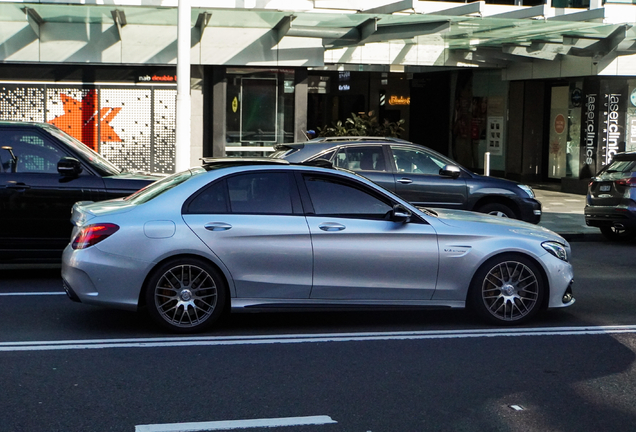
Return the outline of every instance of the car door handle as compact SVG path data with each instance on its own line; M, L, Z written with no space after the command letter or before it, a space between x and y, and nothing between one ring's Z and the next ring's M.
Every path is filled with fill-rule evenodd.
M345 229L346 227L343 225L338 223L330 222L324 222L326 223L321 223L319 226L320 229L324 231L340 231Z
M407 178L402 178L398 180L396 180L400 183L405 184L409 184L413 182L411 179Z
M220 222L211 222L206 224L205 223L204 227L206 230L213 231L223 231L228 230L232 228L232 225L226 223Z
M16 189L21 190L30 189L30 186L20 182L10 181L4 186L7 188L12 189Z

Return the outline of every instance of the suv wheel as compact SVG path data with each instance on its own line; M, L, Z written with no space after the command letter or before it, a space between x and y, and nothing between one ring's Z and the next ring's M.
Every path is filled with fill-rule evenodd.
M491 203L480 206L477 210L479 212L488 214L500 217L511 218L517 218L517 217L513 210L507 206L503 204L497 203Z
M600 227L600 231L606 239L613 241L625 241L633 239L636 235L636 230L627 228L607 227Z

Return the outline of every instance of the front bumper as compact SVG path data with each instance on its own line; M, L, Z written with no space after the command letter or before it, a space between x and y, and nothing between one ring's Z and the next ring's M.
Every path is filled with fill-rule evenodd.
M516 201L517 206L519 210L519 218L520 220L534 224L538 224L540 222L542 213L542 207L541 203L537 200L532 198L524 198Z

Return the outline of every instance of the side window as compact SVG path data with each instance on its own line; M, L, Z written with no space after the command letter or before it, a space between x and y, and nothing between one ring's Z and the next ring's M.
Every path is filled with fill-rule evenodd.
M230 205L230 210L232 213L263 214L292 214L293 210L290 189L290 176L286 173L257 172L253 173L234 176L227 179L227 186Z
M339 150L334 163L338 167L354 171L386 171L386 165L382 145L377 146L357 147L344 147Z
M403 148L396 146L391 146L391 148L397 169L398 173L418 173L432 175L438 175L441 168L445 167L445 162L423 151L413 149Z
M316 215L331 215L345 217L357 217L377 219L383 219L392 208L390 204L363 190L347 183L322 177L305 176L305 182Z
M66 156L59 149L46 141L37 134L24 131L0 131L0 144L3 148L0 151L0 164L4 172L41 173L57 173L57 164L61 157Z
M186 212L192 214L221 214L228 213L227 194L227 188L225 179L208 186L195 197L188 205Z

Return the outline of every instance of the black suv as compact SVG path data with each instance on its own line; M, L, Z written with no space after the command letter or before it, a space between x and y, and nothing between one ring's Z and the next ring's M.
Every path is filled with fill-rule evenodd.
M0 264L39 263L60 263L63 248L68 244L72 229L70 221L72 205L78 201L99 201L128 195L162 177L157 175L125 173L87 146L50 124L4 121L0 122Z
M427 207L438 207L476 211L504 217L514 218L536 224L541 220L541 203L534 198L534 192L529 186L521 185L509 180L475 174L462 167L452 160L426 147L403 140L391 138L363 137L334 137L332 138L319 138L302 143L284 144L277 145L271 157L283 158L293 162L306 162L318 159L329 160L334 166L347 169L358 173L416 205Z
M624 152L615 155L610 164L606 165L589 183L585 211L585 219L588 226L598 227L603 235L610 240L623 240L630 239L636 236L636 152Z

